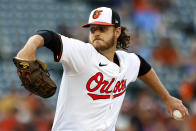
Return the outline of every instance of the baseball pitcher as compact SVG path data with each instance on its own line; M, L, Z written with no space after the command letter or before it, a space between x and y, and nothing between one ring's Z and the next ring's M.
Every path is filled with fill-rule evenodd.
M89 29L89 43L85 43L79 40L73 39L48 30L41 30L37 32L37 34L30 37L23 49L20 50L14 60L17 67L19 76L25 87L26 88L33 93L45 98L52 96L55 92L56 86L49 77L44 75L47 79L40 77L45 73L46 69L36 58L36 50L39 48L44 46L48 48L53 52L55 61L62 64L64 71L59 91L54 121L52 129L54 131L115 131L115 126L117 119L126 91L128 83L133 82L138 78L150 87L163 101L168 112L172 118L174 117L172 112L175 110L179 110L182 115L182 119L186 119L189 114L186 108L182 103L182 101L171 96L158 78L155 72L149 64L140 56L134 53L127 53L121 49L126 49L129 43L130 37L127 33L125 27L121 26L119 14L110 8L105 7L101 7L93 10L90 14L88 24L82 25L82 27ZM35 67L33 64L39 65L40 70L35 74L32 68ZM38 82L40 84L34 84Z

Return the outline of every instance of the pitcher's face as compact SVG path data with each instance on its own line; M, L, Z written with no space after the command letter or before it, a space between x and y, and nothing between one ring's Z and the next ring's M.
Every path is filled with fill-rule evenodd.
M115 28L114 26L98 25L90 25L89 43L91 43L97 51L103 51L108 49L114 46L115 42Z

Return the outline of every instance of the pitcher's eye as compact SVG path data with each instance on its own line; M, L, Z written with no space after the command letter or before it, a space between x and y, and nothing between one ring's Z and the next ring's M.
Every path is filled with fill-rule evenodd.
M90 27L90 32L93 33L97 30L98 30L103 33L104 32L108 29L105 27L99 26L101 27Z
M91 33L94 33L96 31L96 27L91 27L90 30Z
M100 31L103 32L107 31L106 30L106 28L102 27L100 27Z

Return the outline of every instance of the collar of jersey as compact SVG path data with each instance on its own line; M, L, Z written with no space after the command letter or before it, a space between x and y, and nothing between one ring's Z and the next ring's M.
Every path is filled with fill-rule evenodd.
M119 73L113 74L106 72L104 68L109 68L105 66L99 69L101 70L109 76L118 77L123 74L124 74L125 69L126 71L125 66L121 60L122 60L119 55L118 52L116 52L117 56L118 57L120 66L119 66L115 63L110 61L103 55L98 52L99 56L100 55L99 59L100 58L98 61L98 65L101 61L102 64L106 64L108 66L112 64L113 64L113 67L114 65L117 69L117 67L121 69L120 70Z

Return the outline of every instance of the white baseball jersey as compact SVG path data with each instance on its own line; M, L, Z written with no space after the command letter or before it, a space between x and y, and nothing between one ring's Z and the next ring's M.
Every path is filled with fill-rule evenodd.
M120 66L110 61L104 56L97 52L95 48L91 44L82 42L78 40L65 37L61 35L61 37L63 48L62 55L60 61L62 63L64 71L62 78L61 84L58 97L56 111L52 131L115 131L115 126L117 119L125 94L128 83L133 82L137 79L138 74L140 65L140 61L137 55L133 53L127 53L123 51L116 51L117 56L119 60Z

